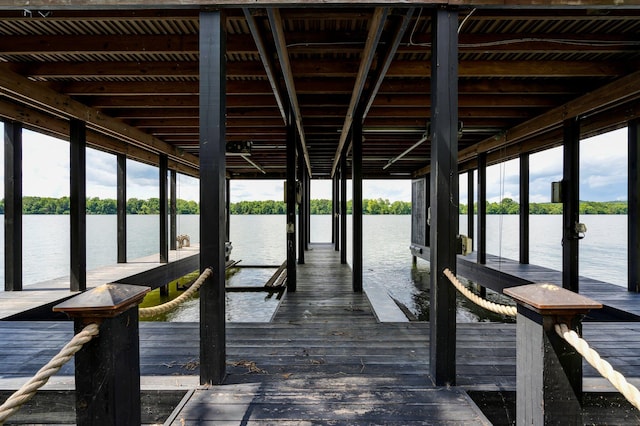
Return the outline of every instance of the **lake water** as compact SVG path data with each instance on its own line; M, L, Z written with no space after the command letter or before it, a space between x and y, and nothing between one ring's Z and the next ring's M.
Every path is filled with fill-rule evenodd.
M374 281L384 286L392 297L423 319L428 305L429 270L427 262L419 260L417 267L413 269L410 251L410 216L375 216L367 215L363 217L364 243L364 281ZM69 216L43 215L24 215L23 272L25 286L46 280L68 275L69 261ZM580 274L626 287L627 216L585 215L580 218L587 226L586 236L580 243ZM232 258L246 265L280 265L285 259L285 215L232 215L231 223ZM557 269L561 267L561 216L531 216L530 263ZM116 215L92 215L87 217L87 269L116 263ZM518 217L514 215L489 215L487 219L487 253L518 260ZM158 253L158 216L129 215L128 220L128 260ZM328 242L331 238L331 215L314 215L311 219L311 242ZM189 234L192 242L199 242L199 216L178 216L178 234ZM264 294L233 294L227 308L235 319L240 318L245 306L238 308L234 298L252 299L250 307L264 300ZM243 272L232 280L263 280L264 272ZM472 309L466 309L458 316L461 321L478 319ZM348 222L348 259L351 263L351 216ZM460 216L460 233L466 233L466 216ZM4 267L0 279L4 282ZM3 259L4 246L0 245ZM5 231L0 226L0 236Z

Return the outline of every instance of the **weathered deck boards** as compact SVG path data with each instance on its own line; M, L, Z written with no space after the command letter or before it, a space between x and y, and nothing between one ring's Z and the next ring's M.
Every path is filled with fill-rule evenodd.
M434 387L429 376L429 324L425 322L378 323L363 295L351 292L350 274L346 266L322 264L321 259L332 263L332 254L316 248L306 254L307 263L298 267L298 292L287 295L273 323L228 323L227 328L227 377L225 385L205 389L198 387L199 325L195 323L141 323L140 344L142 389L190 390L182 409L174 413L172 424L264 424L336 423L363 424L377 423L392 424L489 424L466 395L466 391L514 391L516 369L515 324L485 323L460 323L457 327L457 388L449 389ZM53 356L73 334L71 322L0 322L0 390L15 390ZM584 324L584 335L591 344L635 385L640 385L640 323L591 323ZM45 388L50 389L73 389L73 365L71 361ZM610 392L614 389L590 367L585 365L585 389Z
M579 289L580 293L610 307L636 315L640 317L640 293L628 292L626 288L618 285L580 276L579 281ZM487 260L485 267L513 276L532 283L538 283L547 282L562 286L562 272L537 265L527 264L521 264L514 260L487 254ZM476 251L468 256L458 256L458 262L477 263Z
M75 294L69 290L70 285L69 276L66 276L25 286L22 291L6 292L0 290L0 320L25 311L62 300ZM126 263L112 265L101 267L88 271L86 277L88 289L107 283L118 281L162 266L157 254L132 260ZM179 250L173 250L169 252L169 262L173 262L198 253L199 249L198 244L190 247L185 247Z

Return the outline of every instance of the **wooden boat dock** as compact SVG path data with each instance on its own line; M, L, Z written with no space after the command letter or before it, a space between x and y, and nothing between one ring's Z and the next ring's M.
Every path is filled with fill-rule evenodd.
M122 263L96 268L86 272L87 290L106 283L126 282L131 284L146 285L155 288L181 276L198 269L198 261L199 245L195 245L169 251L168 263L161 263L157 254L146 256ZM61 301L79 293L70 290L70 280L67 276L57 278L26 286L22 291L0 292L0 320L5 320L22 313L30 312L29 316L32 318L37 315L33 311L50 308Z
M351 289L351 269L340 264L339 253L326 245L312 245L306 256L306 264L297 266L298 290L286 295L270 323L227 323L227 376L220 386L198 386L199 323L142 322L140 331L141 385L146 404L144 422L158 422L153 413L164 413L166 424L400 424L504 424L510 409L487 399L493 394L507 400L513 397L516 384L515 324L487 323L457 324L457 387L435 386L429 375L429 322L379 322L372 307L394 302L372 291L355 294ZM3 395L18 387L33 374L73 335L71 322L18 322L1 321L0 326L0 389ZM640 363L636 355L640 349L640 323L588 323L584 324L584 336L633 383L640 384ZM62 397L54 408L46 405L47 415L41 408L53 392L68 393L73 387L73 362L69 362L31 403L15 416L15 421L36 418L33 412L39 412L39 422L74 423L72 400L66 406ZM608 395L619 407L611 411L606 404L587 408L586 415L590 421L627 424L640 422L640 413L624 401L620 401L612 387L591 368L585 365L585 391Z

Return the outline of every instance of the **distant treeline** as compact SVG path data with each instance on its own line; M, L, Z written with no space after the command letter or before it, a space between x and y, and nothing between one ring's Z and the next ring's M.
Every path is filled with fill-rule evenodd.
M23 199L23 214L69 214L70 208L70 197L65 197L57 198L24 196ZM127 201L127 205L126 209L128 214L158 214L160 204L158 198L151 198L147 200L141 200L136 198L132 198ZM86 208L87 214L117 214L117 202L113 199L101 199L96 197L86 199ZM199 207L197 202L178 199L176 202L178 214L199 214ZM2 214L4 214L4 200L3 198L0 208Z
M286 204L282 201L271 201L244 201L231 204L230 209L231 214L286 214ZM402 214L411 214L411 203L402 201L390 202L388 199L363 199L363 213L375 215ZM310 202L310 213L320 215L331 214L332 206L331 200L325 199L312 199ZM350 199L347 203L347 213L351 215L352 209L352 202Z
M70 197L53 198L24 196L23 201L23 214L69 214ZM268 201L243 201L230 204L230 213L239 215L248 214L266 215L286 213L286 204L282 201L266 200ZM391 202L386 199L363 199L363 213L374 215L388 215L411 214L411 203L402 201ZM625 201L599 202L581 201L580 206L580 214L627 214L629 204ZM159 198L153 198L144 200L132 198L127 201L127 214L159 214ZM117 210L116 199L102 199L96 197L87 199L87 214L116 214ZM519 204L510 198L506 198L499 202L487 202L487 214L519 214ZM555 214L562 214L562 204L556 203L531 203L529 208L532 215ZM199 214L199 204L195 201L189 201L178 199L176 203L177 214ZM331 200L323 199L310 200L311 214L331 214ZM460 204L460 214L467 214L467 204ZM347 203L347 213L352 214L352 202L350 199ZM0 214L4 214L4 199L0 203ZM477 202L473 206L477 212Z
M623 214L627 214L629 204L625 201L598 202L584 201L580 201L579 214L602 214L606 215ZM519 203L509 198L505 198L500 202L487 202L487 214L519 214ZM562 214L562 203L530 203L529 208L530 214L535 215ZM467 203L460 206L460 214L467 214L468 208ZM477 213L477 203L474 203L474 208Z

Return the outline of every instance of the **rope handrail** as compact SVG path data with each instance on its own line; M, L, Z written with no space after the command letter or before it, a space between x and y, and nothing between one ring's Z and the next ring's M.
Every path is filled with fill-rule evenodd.
M580 353L587 362L593 367L617 389L631 404L640 410L640 391L634 386L628 382L624 376L613 368L610 363L600 357L600 356L595 350L591 348L587 342L565 324L555 324L555 332Z
M19 389L10 396L0 407L0 426L11 416L16 413L19 409L35 395L38 390L70 360L73 355L81 349L84 344L88 342L99 333L99 324L93 323L88 325L71 339L59 352L28 381Z
M445 275L458 291L474 303L492 312L515 317L517 314L517 307L505 305L495 303L482 298L472 292L464 286L448 268L445 268L444 273Z
M193 284L189 288L176 298L163 304L157 306L151 307L139 308L139 318L147 318L166 313L174 309L182 303L198 290L200 287L213 272L211 268L206 268Z

